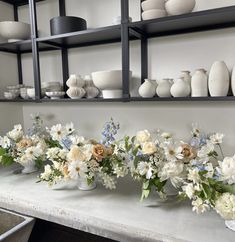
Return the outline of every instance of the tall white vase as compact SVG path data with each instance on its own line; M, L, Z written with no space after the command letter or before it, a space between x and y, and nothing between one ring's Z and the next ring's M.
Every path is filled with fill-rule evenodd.
M151 80L147 79L145 79L145 82L140 86L139 91L139 95L142 97L147 98L151 98L155 96L156 92L156 87Z
M208 95L208 77L205 69L197 69L192 77L191 84L191 96L194 97L207 97Z
M209 90L210 94L212 97L219 96L227 96L228 94L230 82L230 76L229 71L226 65L223 61L216 61L212 66L210 71L209 78Z
M235 65L232 72L231 82L232 90L234 97L235 95Z

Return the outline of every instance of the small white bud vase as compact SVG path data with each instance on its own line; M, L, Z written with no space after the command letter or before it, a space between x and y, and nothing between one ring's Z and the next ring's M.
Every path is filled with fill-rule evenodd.
M78 75L73 74L69 76L71 77L67 80L66 85L69 87L84 87L85 83L85 82L81 76L79 75Z
M94 98L98 96L100 92L98 88L94 86L93 80L92 79L90 75L86 75L88 76L85 76L84 81L85 79L85 86L84 88L86 92L86 98Z
M145 82L140 86L139 91L139 95L144 98L151 98L155 96L156 92L156 87L151 80L147 79L145 79Z
M190 89L191 89L188 83L181 78L180 78L176 80L175 79L174 83L171 88L171 95L174 97L186 97L190 95Z
M23 174L30 174L36 172L38 170L36 166L35 167L35 162L29 161L29 162L22 164L20 164L24 167L22 171Z
M234 97L235 95L235 65L232 72L231 82L232 90Z
M191 77L190 71L181 71L181 75L180 78L184 79L187 83L188 81L188 83L191 87L191 81L192 75Z
M227 96L228 94L230 82L230 76L229 71L224 61L216 61L212 66L210 71L209 78L209 90L210 94L212 97L221 96Z
M208 77L205 69L197 69L193 75L192 77L191 86L191 96L194 97L207 97L208 95Z
M84 178L80 178L82 177L78 178L78 181L77 186L79 190L85 191L89 191L94 190L97 186L96 182L95 181L88 185L87 182L88 181Z
M159 81L158 82L158 87L156 88L156 92L158 96L164 98L171 97L171 92L170 92L172 84L173 84L173 81L170 79L163 79Z

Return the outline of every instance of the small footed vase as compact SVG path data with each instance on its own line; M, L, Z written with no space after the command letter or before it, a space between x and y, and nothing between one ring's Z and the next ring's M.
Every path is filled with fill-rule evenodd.
M36 166L35 167L35 163L33 163L29 162L29 163L23 165L24 169L23 167L22 174L30 174L36 172L38 170Z
M77 186L79 190L85 191L89 191L94 190L97 186L96 182L95 181L88 185L87 182L88 181L84 178L79 178L78 181Z

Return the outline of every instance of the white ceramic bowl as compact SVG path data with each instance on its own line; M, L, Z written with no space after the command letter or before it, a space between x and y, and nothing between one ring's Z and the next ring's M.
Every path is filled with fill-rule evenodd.
M168 0L165 5L166 10L169 16L170 15L177 15L189 13L194 9L196 2L195 0Z
M159 18L167 16L167 12L165 10L157 9L151 9L153 10L144 11L142 14L142 18L143 20L147 20Z
M58 92L54 91L52 92L46 92L46 95L52 99L58 99L62 98L65 94L65 92L59 91Z
M145 11L154 9L158 9L165 10L165 0L145 0L147 1L143 1L141 5L144 12Z
M4 92L4 97L7 99L11 100L16 98L17 96L17 95L11 92Z
M14 21L2 21L4 22L0 22L0 36L9 41L7 42L13 42L28 39L30 38L30 25L25 23Z
M103 90L102 93L103 98L106 99L121 98L122 98L122 94L123 94L122 90Z
M110 71L105 71L93 72L92 74L92 78L95 86L101 90L121 90L122 88L122 71L120 70L112 70ZM132 74L131 70L130 73L130 79L132 75Z

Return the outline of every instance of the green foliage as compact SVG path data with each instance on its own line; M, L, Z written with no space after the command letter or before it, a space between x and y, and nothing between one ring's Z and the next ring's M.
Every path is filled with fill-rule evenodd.
M14 158L6 154L5 154L1 156L1 164L4 166L9 166L13 164L14 162Z
M55 141L51 139L46 139L45 141L48 147L51 148L56 148L54 147L62 148L62 147L59 143L58 141Z

